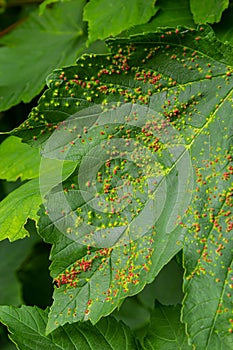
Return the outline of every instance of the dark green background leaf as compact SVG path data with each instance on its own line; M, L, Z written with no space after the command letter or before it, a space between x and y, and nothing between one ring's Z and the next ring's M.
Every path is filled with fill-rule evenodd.
M143 345L143 349L148 350L190 350L193 348L188 343L188 338L185 333L185 329L183 325L180 320L180 306L163 306L157 303L152 314L150 325L148 328L148 331L144 339Z
M9 243L7 240L0 242L0 254L1 258L0 273L0 304L5 304L19 306L22 302L22 292L21 285L17 277L16 272L24 260L31 250L33 245L37 242L39 237L34 235L34 236L13 243Z
M40 92L44 86L46 77L52 70L63 65L72 64L85 47L86 36L84 36L85 26L82 20L82 15L84 0L74 1L54 4L53 8L47 8L42 16L38 16L38 11L32 12L22 25L0 39L0 110L5 110L21 101L28 102Z

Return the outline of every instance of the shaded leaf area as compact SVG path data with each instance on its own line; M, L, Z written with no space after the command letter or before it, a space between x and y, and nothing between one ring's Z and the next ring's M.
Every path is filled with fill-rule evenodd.
M232 26L233 16L233 3L230 3L229 8L223 13L221 22L214 25L213 26L215 32L218 37L223 41L228 41L232 46L233 42L233 30Z
M25 305L37 306L44 309L52 303L52 297L53 289L52 280L49 274L49 257L50 247L43 242L38 242L33 248L28 256L27 255L17 271L17 276L22 285L22 294Z
M1 78L0 89L0 110L5 110L21 101L28 102L41 91L45 84L46 77L54 68L73 63L78 55L84 50L86 38L84 35L85 26L82 17L83 6L85 1L71 1L67 2L54 4L53 8L47 8L41 17L36 11L32 12L19 27L7 35L3 36L0 40L0 74ZM36 66L36 75L35 72L35 64Z
M41 310L36 307L22 306L21 308L17 308L6 306L0 306L0 319L3 324L7 325L10 333L10 339L16 344L19 349L24 350L28 349L39 350L42 348L50 350L63 349L77 350L81 349L94 350L100 350L104 349L109 350L120 349L133 350L137 349L135 341L129 328L122 323L119 323L112 318L107 318L102 320L94 327L88 323L78 323L61 327L48 336L45 336L45 329L48 315L48 311Z
M1 349L6 350L16 350L16 348L15 344L12 343L9 339L7 335L7 330L5 326L1 325L0 328L0 343Z
M142 345L144 350L173 350L177 349L182 350L191 350L192 346L188 342L188 338L185 333L185 329L184 325L180 322L180 305L174 306L163 306L157 303L151 317L151 321L146 335Z
M153 302L152 304L154 307L154 299L158 300L162 305L176 305L182 302L183 296L182 289L183 275L183 271L173 258L167 265L166 264L156 277L152 284L146 286L142 292L136 296L142 303L146 304L152 298Z
M224 213L219 210L219 197L209 200L209 195L214 198L217 186L221 194L229 197L232 171L231 158L232 128L231 124L232 104L231 92L233 84L231 63L232 59L232 47L219 42L208 27L200 27L197 31L179 28L123 39L108 41L113 54L85 56L77 61L77 65L56 71L48 79L49 89L41 99L39 105L32 112L27 122L13 132L31 144L42 147L42 154L47 157L77 161L78 165L70 177L51 191L40 214L40 235L51 243L56 239L51 270L57 286L54 293L54 301L49 318L48 331L67 322L90 319L94 324L102 316L109 314L125 297L138 293L146 284L151 282L166 263L182 248L187 230L198 232L199 214L195 214L199 204L207 212L217 213L219 222L226 219ZM195 248L185 253L184 265L191 272L190 262L196 263ZM232 255L230 249L232 242L226 233L228 257L223 264L228 269ZM198 191L202 168L207 168L206 183L200 190L200 201ZM187 308L200 296L189 291L186 298ZM191 328L194 323L190 313L186 312L185 321ZM219 267L212 262L209 268L215 276ZM215 288L216 284L214 280L206 292L211 299L211 287ZM201 309L193 315L197 321L203 313ZM211 172L217 158L216 178ZM208 316L211 322L215 322L214 310ZM200 331L194 343L202 342ZM221 269L224 282L227 270ZM205 232L208 236L211 230L208 224ZM216 294L219 303L222 295ZM203 288L198 284L195 291ZM230 316L226 311L225 320Z
M201 2L198 0L190 0L190 6L193 16L195 23L205 24L208 23L215 23L220 21L221 20L222 12L229 7L229 0L205 0Z
M144 338L147 331L148 324L150 321L151 311L153 311L155 307L155 300L156 300L163 305L174 305L181 304L183 298L182 287L182 282L183 272L180 266L177 264L176 259L172 259L159 273L151 284L147 284L141 292L132 297L126 298L120 307L114 311L113 315L118 320L122 321L131 328L140 339Z
M22 303L22 291L20 282L17 278L16 272L24 260L31 250L33 245L39 240L38 236L33 236L10 244L7 240L0 242L0 254L1 258L0 273L0 304L6 304L18 306Z
M126 2L123 0L119 0L113 4L107 0L98 1L92 0L84 7L84 20L88 22L88 35L89 33L88 41L92 42L99 39L104 39L110 36L117 36L120 32L129 28L132 26L148 22L153 15L157 12L158 8L154 6L156 0L143 1L141 0L130 0Z
M10 136L1 143L0 148L0 157L1 161L0 166L0 178L9 181L16 181L19 177L23 181L27 179L38 177L39 173L40 158L39 152L26 144L21 142L20 138Z

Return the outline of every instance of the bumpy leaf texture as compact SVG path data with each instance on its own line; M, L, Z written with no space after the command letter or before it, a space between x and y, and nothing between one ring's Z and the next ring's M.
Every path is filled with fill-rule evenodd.
M232 133L233 127L232 110L232 47L219 42L208 27L201 27L196 30L181 28L109 41L112 54L85 56L78 60L77 65L56 71L48 79L49 88L31 114L29 120L13 132L31 144L40 147L44 157L70 160L77 163L76 169L70 177L52 189L40 213L40 234L47 242L54 243L51 272L56 284L53 305L50 312L47 328L48 333L63 323L90 319L94 324L102 316L108 315L126 296L138 293L147 283L151 282L165 264L184 246L184 265L186 270L184 290L186 294L182 317L187 326L188 333L197 349L212 349L215 345L229 350L232 345L232 269Z

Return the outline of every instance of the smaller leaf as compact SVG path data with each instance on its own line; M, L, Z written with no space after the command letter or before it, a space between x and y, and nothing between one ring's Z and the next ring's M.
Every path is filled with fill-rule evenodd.
M205 24L208 23L213 23L220 22L222 14L222 13L229 5L229 0L201 0L203 1L197 0L190 0L190 3L191 11L193 14L194 19L195 23Z
M0 321L7 326L11 334L10 339L17 344L17 347L21 350L39 350L43 349L50 350L77 350L81 349L90 350L120 350L118 349L132 350L136 350L136 344L132 334L128 327L112 318L107 318L102 320L95 326L91 326L90 323L78 323L61 327L51 334L45 337L45 330L48 314L48 310L44 311L35 307L22 306L21 308L17 308L6 306L0 306Z
M148 350L191 350L192 348L188 343L188 338L185 333L185 329L183 325L180 320L180 306L167 306L157 305L154 310L151 319L150 325L148 329L148 333L144 339L143 349Z
M63 162L51 159L42 159L39 170L40 174L40 178L33 179L13 191L0 202L0 240L7 238L11 241L23 238L29 235L27 230L24 227L28 218L37 221L38 217L37 212L42 202L43 195L45 195L50 189L69 176L73 171L76 165L74 162Z
M37 213L39 206L41 203L41 197L39 189L38 179L34 179L24 184L9 194L0 204L0 240L7 238L11 241L23 238L28 235L28 233L24 226L29 218L37 220Z
M89 25L89 43L90 43L98 39L104 39L110 36L115 36L124 30L128 29L132 26L145 23L149 21L152 16L158 11L158 8L154 7L155 0L150 0L146 2L141 0L130 0L126 2L123 0L119 0L113 3L112 1L106 0L92 0L85 6L84 11L84 20L88 21Z
M0 178L9 181L16 181L20 177L22 181L34 178L38 176L39 172L40 156L38 150L29 146L25 143L22 143L20 138L14 136L10 136L1 143L0 148L0 157L1 161L0 166Z

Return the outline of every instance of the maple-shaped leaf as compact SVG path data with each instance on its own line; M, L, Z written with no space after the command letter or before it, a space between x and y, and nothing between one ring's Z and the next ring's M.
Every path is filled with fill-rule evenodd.
M232 47L218 41L209 27L201 27L196 30L190 30L186 28L168 29L153 33L108 41L111 52L107 55L94 55L84 56L73 66L56 71L48 78L49 87L27 121L13 132L31 144L39 146L44 157L75 161L78 165L71 176L50 191L40 213L40 235L56 245L56 255L52 255L52 274L56 284L54 302L49 317L48 332L67 322L90 319L94 323L117 307L126 296L138 293L146 284L151 282L164 265L184 246L184 264L188 281L184 286L186 296L183 312L183 317L193 344L200 349L224 340L227 347L230 343L231 323L230 313L231 287L232 237L232 155ZM197 323L203 315L202 305L209 299L213 299L206 311L206 318ZM208 254L216 256L208 261L202 246L207 241ZM209 287L203 287L203 278L208 276ZM205 336L200 330L202 325L205 330Z

